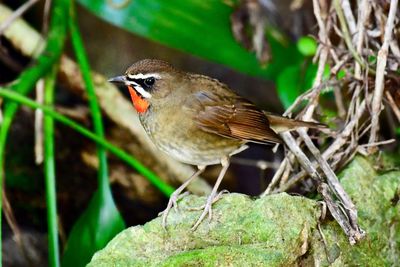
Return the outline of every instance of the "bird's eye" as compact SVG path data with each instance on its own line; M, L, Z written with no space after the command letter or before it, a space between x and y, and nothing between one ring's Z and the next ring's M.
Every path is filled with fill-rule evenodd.
M155 79L154 77L148 77L150 78L146 78L144 81L145 86L150 87L154 85Z

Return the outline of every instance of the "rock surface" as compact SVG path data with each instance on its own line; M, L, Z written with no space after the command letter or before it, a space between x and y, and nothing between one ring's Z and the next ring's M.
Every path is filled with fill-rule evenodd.
M227 194L213 206L213 220L209 223L206 219L194 233L190 228L200 214L200 211L188 211L186 207L202 206L205 197L187 196L179 203L181 211L177 213L172 211L168 219L168 232L162 230L160 217L140 226L131 227L118 234L105 248L95 254L88 266L92 267L97 266L290 266L294 265L313 266L399 266L400 258L400 171L391 171L378 176L369 162L358 156L340 175L342 184L357 206L362 228L367 231L367 237L355 246L350 246L346 237L336 222L330 219L320 222L321 207L317 201L298 196L292 196L284 193L253 199L241 194Z

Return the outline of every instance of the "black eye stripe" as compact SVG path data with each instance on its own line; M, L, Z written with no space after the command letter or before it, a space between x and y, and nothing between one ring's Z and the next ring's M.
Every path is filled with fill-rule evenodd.
M140 79L135 78L137 79L130 78L129 76L127 77L129 81L132 81L140 85L143 89L148 90L152 87L155 81L155 78L153 77L151 77L143 79L139 78Z
M142 86L143 88L144 84L144 79L133 79L131 80Z

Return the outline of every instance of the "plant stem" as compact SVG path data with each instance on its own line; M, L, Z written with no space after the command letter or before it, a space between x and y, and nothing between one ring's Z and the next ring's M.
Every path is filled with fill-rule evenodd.
M104 138L104 130L102 122L102 117L99 105L98 104L93 83L91 76L90 66L87 57L77 23L77 20L74 5L71 5L70 12L69 28L71 36L71 41L82 76L85 85L86 93L87 91L89 105L91 112L94 130L95 134L101 138ZM108 176L107 156L104 148L98 145L97 148L97 154L99 162L98 184L99 188L98 189L101 196L111 193Z
M44 159L45 181L47 212L48 236L48 242L49 266L54 267L60 267L59 249L57 215L56 181L55 173L54 140L54 122L52 117L48 115L44 115ZM52 106L54 101L54 90L56 75L57 75L58 65L54 63L52 70L45 78L45 92L44 103L49 106Z
M42 54L38 58L34 66L24 71L19 77L18 81L10 86L13 90L24 95L28 93L40 78L47 73L56 60L58 60L63 50L66 35L66 31L68 16L65 15L69 9L70 0L59 0L53 2L53 6L51 16L50 27L47 44ZM5 173L4 168L4 160L6 143L9 130L15 114L18 109L18 103L14 102L9 103L5 102L4 105L3 122L0 129L0 185L4 185L4 177ZM1 232L0 233L0 251L2 251ZM2 255L0 254L0 267L2 264ZM1 195L0 197L0 215L1 213ZM1 215L0 217L0 227L1 225Z

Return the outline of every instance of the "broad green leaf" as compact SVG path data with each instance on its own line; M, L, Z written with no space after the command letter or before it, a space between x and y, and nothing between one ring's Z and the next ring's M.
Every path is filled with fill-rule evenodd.
M79 267L84 266L88 263L95 252L101 249L117 234L125 228L125 224L117 209L110 193L101 196L97 191L93 197L87 209L83 213L76 223L71 231L62 260L62 267Z
M230 67L245 73L269 79L275 79L280 72L289 65L302 61L303 57L297 50L295 44L286 44L271 37L269 39L273 60L266 66L261 66L257 60L255 54L246 50L234 38L231 31L230 15L235 8L228 1L216 0L193 0L189 1L175 0L127 0L127 5L122 8L117 8L110 5L111 1L107 0L77 0L83 5L98 16L115 25L134 33L169 46Z

